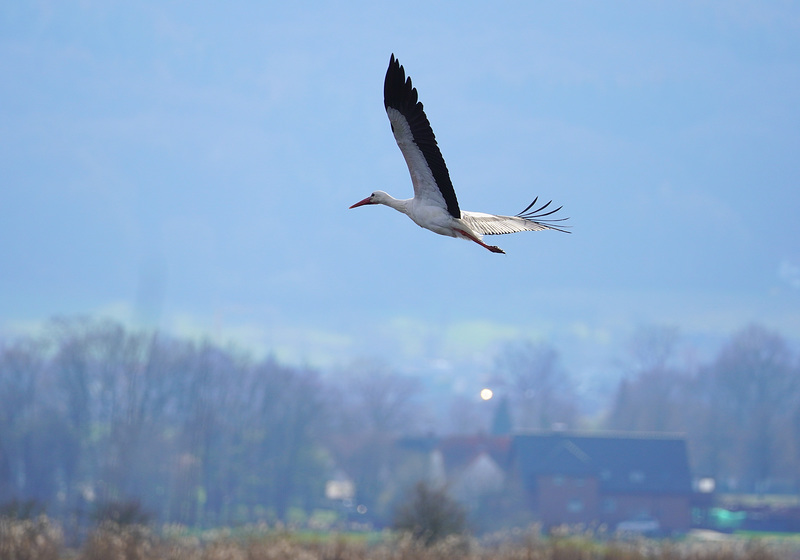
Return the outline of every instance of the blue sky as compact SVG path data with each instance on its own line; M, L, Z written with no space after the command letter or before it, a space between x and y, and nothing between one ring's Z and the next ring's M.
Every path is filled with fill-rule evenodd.
M662 2L348 3L11 1L0 5L0 332L8 335L37 326L53 315L102 314L184 335L215 337L263 353L326 367L365 357L379 359L404 372L469 371L477 377L491 368L492 355L505 340L528 338L553 342L575 374L608 371L635 327L650 324L676 325L689 340L718 341L754 320L800 341L800 6L792 2ZM489 238L509 254L494 255L476 245L431 234L386 207L347 208L377 188L401 198L411 195L410 180L381 103L383 78L391 52L396 54L419 90L464 210L515 214L537 196L564 206L574 233L539 232Z

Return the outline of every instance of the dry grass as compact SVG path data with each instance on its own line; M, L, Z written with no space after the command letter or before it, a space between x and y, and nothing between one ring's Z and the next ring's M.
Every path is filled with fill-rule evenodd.
M0 560L58 560L63 547L63 536L60 528L52 525L46 517L42 516L35 519L19 520L6 517L0 517Z
M106 521L95 529L79 550L65 550L61 531L42 516L35 520L13 520L0 518L0 560L346 560L449 560L455 558L470 560L785 560L800 559L800 548L786 544L739 540L712 543L687 540L678 542L645 540L600 542L589 535L569 535L556 538L541 538L536 531L492 535L480 541L466 536L450 536L427 547L408 535L386 535L373 544L344 535L331 535L313 538L257 527L233 533L227 530L212 531L198 536L176 527L166 527L159 535L143 526L122 526Z

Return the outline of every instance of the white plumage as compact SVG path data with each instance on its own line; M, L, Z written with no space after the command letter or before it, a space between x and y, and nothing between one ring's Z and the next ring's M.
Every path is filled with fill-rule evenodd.
M482 241L482 236L551 229L568 233L564 228L554 225L567 218L554 219L548 218L561 208L544 212L552 202L547 203L538 208L534 208L538 198L519 214L512 216L505 216L460 210L448 171L429 122L410 78L406 78L404 69L392 54L384 83L384 103L394 136L408 166L414 190L414 197L410 199L396 199L382 191L377 191L349 208L372 204L384 204L407 215L418 225L439 234L474 241L494 253L505 253L498 247L488 245Z

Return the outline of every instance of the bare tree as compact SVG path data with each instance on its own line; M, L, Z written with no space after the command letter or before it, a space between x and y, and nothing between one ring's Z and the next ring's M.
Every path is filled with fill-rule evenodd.
M796 403L799 388L797 372L794 361L784 339L778 334L758 325L750 325L736 333L720 351L711 370L722 409L726 412L726 423L738 432L741 449L738 455L743 459L739 474L747 487L758 491L773 473L777 458L778 448L777 443L781 429L789 421L791 404Z
M359 432L389 435L412 432L420 426L423 410L418 401L421 391L421 382L416 378L399 374L378 363L361 361L352 365L349 370L341 379L338 392L339 404L347 419L345 429Z
M292 502L307 496L308 484L315 479L319 481L322 467L315 442L327 413L324 400L322 386L317 372L313 370L288 368L279 364L273 359L268 359L255 369L250 390L254 396L256 406L254 419L265 431L261 444L263 467L269 471L271 482L270 499L280 519L286 520L289 507ZM316 489L321 496L322 490L322 480Z
M737 433L730 425L731 409L720 396L720 392L712 365L703 365L689 382L686 393L687 397L680 409L685 418L687 438L694 471L698 476L710 476L716 479L721 479L730 472L729 466L740 462L736 449L736 443L739 438Z
M366 507L373 519L389 520L391 513L387 505L391 498L387 494L393 486L389 483L398 465L398 451L395 444L397 436L417 433L424 410L418 400L422 389L418 379L396 373L380 364L367 361L361 361L353 364L347 372L337 377L338 381L332 395L331 410L337 426L330 438L332 451L337 463L354 481L356 491L355 500Z
M58 463L63 473L65 498L64 502L67 510L85 512L85 504L80 490L81 484L102 479L98 462L104 454L101 450L98 435L103 433L99 416L102 405L98 404L102 390L90 342L93 323L85 318L71 319L57 319L50 322L48 335L54 352L50 365L60 413L64 428L64 435Z
M666 370L673 366L677 355L677 351L680 340L680 335L678 327L663 325L644 325L637 328L632 335L628 345L628 369L633 372L660 371Z
M518 418L518 429L549 429L558 424L575 426L578 414L577 395L573 381L561 365L559 353L554 347L546 343L534 343L530 341L524 341L507 345L496 359L497 381L499 385L505 388L517 409L514 418Z
M676 365L676 353L679 341L678 328L663 326L643 326L635 331L628 345L628 355L623 361L623 368L627 371L618 386L606 423L609 428L634 431L679 431L685 428L683 414L686 408L681 404L686 395L688 373Z
M37 398L38 392L43 389L46 364L43 346L35 341L26 338L0 348L0 425L4 427L0 432L0 501L8 501L22 495L44 502L52 498L55 490L54 474L42 466L47 463L39 458L45 450L41 444L44 435L41 431L46 413Z

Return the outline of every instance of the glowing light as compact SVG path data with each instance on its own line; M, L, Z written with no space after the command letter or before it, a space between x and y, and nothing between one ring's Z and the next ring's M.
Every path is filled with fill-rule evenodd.
M697 488L699 492L704 493L713 493L715 489L715 478L701 478L697 484Z
M485 401L486 401L490 400L493 396L493 392L490 388L485 388L480 391L480 397Z

